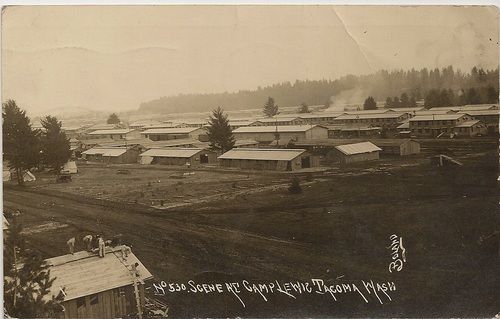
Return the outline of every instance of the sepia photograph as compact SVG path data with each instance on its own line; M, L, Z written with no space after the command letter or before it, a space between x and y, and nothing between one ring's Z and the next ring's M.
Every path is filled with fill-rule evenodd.
M1 49L3 257L3 318L113 319L200 318L500 318L499 35L499 8L492 5L431 5L233 4L91 5L3 5L1 17Z

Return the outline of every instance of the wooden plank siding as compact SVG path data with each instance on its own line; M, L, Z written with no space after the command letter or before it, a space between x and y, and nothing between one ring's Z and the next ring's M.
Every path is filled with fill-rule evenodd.
M67 301L63 303L65 310L59 317L61 319L94 318L105 319L112 319L122 317L129 314L137 312L134 290L133 286L126 286L105 291L92 295L85 296ZM144 305L144 285L139 285L139 291L142 308Z

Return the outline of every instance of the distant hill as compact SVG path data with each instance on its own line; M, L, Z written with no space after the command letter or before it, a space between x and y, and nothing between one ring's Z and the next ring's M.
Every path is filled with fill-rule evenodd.
M301 104L338 106L348 104L362 104L366 97L372 96L378 101L385 101L386 97L400 96L403 92L420 100L432 89L450 89L459 95L464 91L472 87L477 88L486 88L491 87L498 91L498 70L485 70L474 67L468 74L458 70L454 70L452 65L442 69L398 70L389 71L383 70L367 75L348 75L335 80L310 80L280 83L254 90L247 90L230 93L206 94L185 94L163 97L140 104L139 112L159 113L197 112L204 111L220 106L227 110L237 110L260 107L269 96L273 97L278 105L284 107L297 106Z

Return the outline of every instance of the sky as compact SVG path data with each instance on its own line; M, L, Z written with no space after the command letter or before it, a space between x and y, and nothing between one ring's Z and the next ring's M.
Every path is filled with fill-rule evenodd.
M292 6L13 6L4 8L2 15L2 100L14 99L31 114L43 113L57 109L128 110L137 108L141 102L181 93L213 93L255 88L283 81L333 79L346 74L366 74L381 69L435 68L449 65L468 72L474 65L485 68L497 68L499 61L499 24L497 7L425 6L362 6L296 5Z

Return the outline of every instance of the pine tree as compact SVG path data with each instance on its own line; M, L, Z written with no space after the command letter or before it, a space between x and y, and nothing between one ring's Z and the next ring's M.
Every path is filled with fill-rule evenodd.
M398 96L395 96L393 99L393 106L394 108L398 108L401 107L401 102Z
M29 118L26 115L25 111L20 109L14 100L9 100L3 103L3 152L4 160L8 161L9 168L16 169L18 184L22 185L24 183L23 178L24 171L38 166L40 159L40 154L39 131L32 129Z
M15 217L9 225L4 237L4 259L3 263L4 271L4 307L7 314L17 318L39 318L56 317L56 314L63 310L61 303L65 296L61 290L56 297L50 295L50 289L55 279L51 277L49 267L41 257L40 255L26 248L25 240L22 234L22 225Z
M479 104L481 103L481 99L480 96L475 88L470 88L467 90L466 97L466 103L469 104Z
M369 96L364 102L363 106L364 110L375 110L377 108L377 104L373 97L371 96Z
M43 163L54 170L55 172L59 172L62 167L71 157L70 144L65 132L61 130L62 124L56 117L48 116L41 120L42 125L45 129L41 136L42 160Z
M218 109L213 110L209 120L208 128L207 129L208 133L208 137L210 144L210 148L223 153L233 148L235 142L230 125L229 124L228 118L221 107L216 108Z
M415 107L417 106L416 99L414 95L413 94L410 98L409 105L409 107Z
M409 98L407 94L408 93L402 93L401 95L400 102L400 106L403 107L409 107Z
M107 124L120 124L121 121L120 120L117 114L115 113L111 113L113 114L110 114L107 120Z
M393 101L391 97L387 97L386 100L384 107L387 108L392 108L393 106Z
M487 90L486 99L487 103L498 103L499 97L499 92L492 86L488 86Z
M299 108L298 113L310 113L310 111L308 105L306 103L302 103L300 107Z
M263 113L268 117L272 117L278 114L278 105L276 105L274 100L272 97L268 97L268 99L263 108Z

